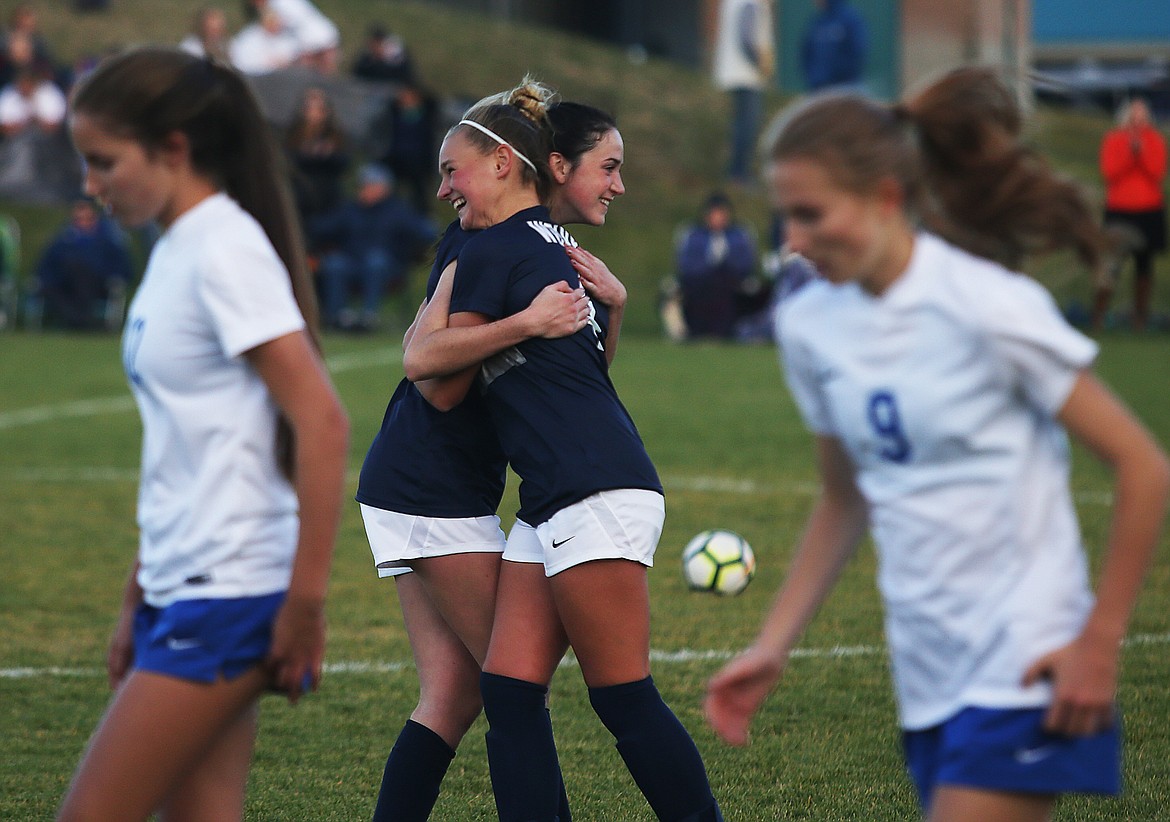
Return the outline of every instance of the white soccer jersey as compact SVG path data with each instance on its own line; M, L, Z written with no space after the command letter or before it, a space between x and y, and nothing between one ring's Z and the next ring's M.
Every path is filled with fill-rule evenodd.
M1033 280L967 254L930 235L919 234L908 270L882 296L874 297L853 283L839 286L818 279L780 308L777 330L788 383L807 424L814 432L839 439L853 462L879 556L878 583L886 608L886 629L902 726L913 730L932 726L964 707L1036 707L1051 700L1048 685L1021 687L1023 672L1038 656L1075 638L1093 602L1076 517L1068 487L1069 461L1066 434L1055 419L1079 373L1096 358L1096 344L1065 324L1049 294Z
M148 603L162 607L178 599L264 595L287 588L298 534L297 502L294 490L279 470L273 452L278 412L262 380L241 355L256 346L305 327L292 293L288 274L259 225L229 197L217 193L176 219L155 245L144 277L130 307L123 339L123 361L142 419L144 430L138 507L140 579Z

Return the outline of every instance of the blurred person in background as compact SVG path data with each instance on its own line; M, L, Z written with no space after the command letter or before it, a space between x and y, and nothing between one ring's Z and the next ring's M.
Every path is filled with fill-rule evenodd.
M376 82L411 83L415 80L413 60L402 38L379 23L369 25L365 42L362 49L354 60L351 70L353 76L360 79Z
M400 85L387 105L385 113L378 121L388 145L381 162L393 171L400 189L420 213L429 213L434 199L434 193L437 183L433 160L437 153L436 142L439 112L437 99L425 89L410 80Z
M261 15L268 10L275 13L284 32L292 38L296 45L296 61L323 74L333 74L337 71L340 33L336 25L308 0L244 0L245 14L250 17Z
M736 221L732 203L725 193L715 192L705 200L697 222L684 229L676 241L677 278L687 338L733 338L746 288L753 280L757 265L757 244L753 233L745 226Z
M328 92L320 86L309 86L303 92L300 103L284 135L284 146L288 159L294 195L302 225L307 225L319 215L337 208L344 198L344 180L352 161L352 152ZM320 249L310 246L310 252L315 253Z
M330 211L317 215L307 227L313 245L324 249L319 262L318 278L323 300L323 319L327 327L349 331L369 331L378 328L381 303L387 295L400 293L406 284L410 268L438 235L435 225L394 194L394 178L389 170L377 164L366 164L358 173L356 196ZM360 309L355 311L349 308L350 296L355 290L359 295Z
M12 137L20 133L35 130L48 134L55 134L61 130L66 113L67 103L64 93L49 77L46 68L35 65L20 69L12 82L0 89L0 127L5 137Z
M806 89L811 92L833 88L861 90L868 44L865 22L857 10L846 0L816 0L818 10L808 23L801 43L801 64Z
M104 217L95 203L87 199L79 199L72 204L69 221L46 245L36 267L36 293L42 302L43 324L56 325L75 330L94 330L107 327L106 306L111 299L123 300L133 277L133 268L127 241L121 231Z
M300 48L295 38L286 28L277 12L269 6L253 10L253 18L231 39L228 49L231 64L244 74L261 75L289 68L296 63L300 55Z
M728 93L732 109L730 136L730 158L727 174L732 184L749 187L755 182L752 166L758 132L763 114L763 94L771 79L774 68L774 34L772 20L772 0L721 0L714 53L713 72L716 87Z
M195 13L191 31L179 42L179 47L195 56L215 58L226 61L230 60L228 51L230 39L227 17L223 9L217 6L203 6Z
M0 89L0 133L4 138L0 143L0 191L6 196L37 202L59 202L61 197L71 198L76 195L77 178L74 165L66 160L73 156L63 126L67 105L65 95L49 77L48 68L33 64L20 69L12 82Z
M1102 328L1120 272L1130 257L1134 263L1134 280L1132 325L1135 330L1143 331L1149 323L1154 279L1154 257L1166 251L1167 233L1164 189L1167 170L1167 143L1157 129L1146 101L1136 98L1124 104L1118 112L1118 124L1105 135L1099 153L1100 170L1105 186L1104 222L1114 235L1117 246L1110 265L1103 267L1094 298L1092 325L1097 331Z
M48 71L50 77L63 89L67 89L70 83L69 68L58 61L48 42L41 32L37 11L31 4L19 3L13 7L8 19L8 24L3 33L3 43L0 50L6 56L0 59L0 71L7 72L7 76L0 77L0 82L9 82L15 74L15 68L27 64L33 63ZM22 56L18 58L7 57L14 48L20 50ZM4 67L3 63L11 59L15 59L15 67ZM18 44L14 41L24 41L24 44Z

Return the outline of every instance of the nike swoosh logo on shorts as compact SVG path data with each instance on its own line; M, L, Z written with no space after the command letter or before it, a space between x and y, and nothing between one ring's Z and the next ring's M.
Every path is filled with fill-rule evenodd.
M1015 751L1014 758L1019 764L1028 765L1037 763L1047 758L1053 754L1056 749L1054 745L1049 744L1031 748L1020 748Z
M575 535L566 538L562 540L558 541L554 539L551 544L551 546L554 550L558 548L570 540L574 538Z
M169 650L174 651L181 651L193 649L202 646L202 641L197 638L187 638L183 639L174 637L168 637L166 643Z

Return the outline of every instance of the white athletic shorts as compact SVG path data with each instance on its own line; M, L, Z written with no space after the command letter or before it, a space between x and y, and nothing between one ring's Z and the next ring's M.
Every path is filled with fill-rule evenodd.
M379 577L389 577L410 572L409 562L421 558L466 553L503 553L505 540L498 516L459 518L437 518L404 514L361 504L360 508L367 536Z
M651 567L665 517L664 497L659 493L642 489L617 489L600 492L558 511L548 520L534 528L519 521L509 535L504 557L509 561L543 563L547 577L584 562L603 559L627 559Z

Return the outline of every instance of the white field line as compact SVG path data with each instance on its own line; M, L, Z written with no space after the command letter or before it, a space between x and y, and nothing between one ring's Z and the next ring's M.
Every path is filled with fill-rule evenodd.
M666 490L738 496L765 496L777 494L811 497L817 493L817 487L810 483L767 484L748 480L736 480L727 478L698 476L662 476ZM75 483L138 482L138 470L98 466L78 466L73 467L23 468L11 471L0 471L0 481L55 483ZM1074 493L1074 502L1087 505L1108 506L1112 504L1112 493L1108 491L1079 491ZM359 472L350 471L346 481L352 484L358 480Z
M52 679L105 677L105 671L99 668L71 668L47 666L40 667L0 668L0 679L48 678ZM324 673L330 675L371 674L396 673L413 668L415 663L408 661L343 661L325 663ZM835 660L856 657L885 655L885 648L880 646L864 645L860 646L836 646L825 648L796 648L791 655L791 659ZM658 664L686 664L694 662L725 661L735 656L739 651L682 649L673 651L651 650L651 661ZM1131 636L1124 644L1127 648L1170 645L1170 634L1144 634ZM561 661L561 667L571 667L577 664L570 654Z
M119 396L80 400L14 410L0 413L0 431L48 422L53 422L66 419L127 412L134 409L134 400L127 393ZM326 358L326 365L333 374L390 364L397 357L401 356L401 349L387 348L338 355Z

